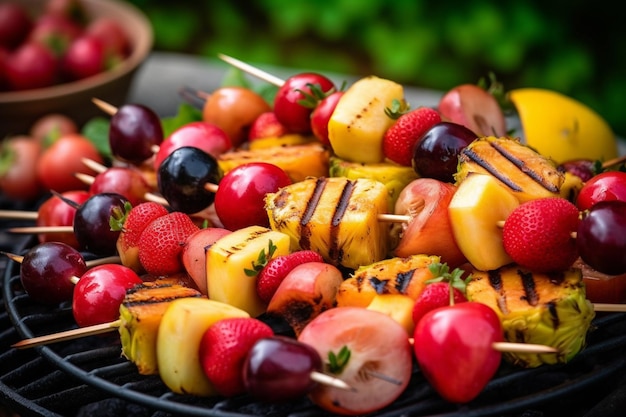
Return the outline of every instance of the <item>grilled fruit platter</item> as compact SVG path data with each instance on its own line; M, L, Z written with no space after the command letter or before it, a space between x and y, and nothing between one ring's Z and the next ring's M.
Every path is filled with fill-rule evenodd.
M270 100L250 86L223 87L202 97L196 119L168 127L145 105L90 102L108 114L107 153L80 160L87 171L69 173L82 186L62 192L42 186L39 207L29 218L37 225L7 229L8 233L31 233L33 242L18 253L6 253L18 273L5 279L5 300L26 299L46 314L71 316L66 325L28 327L29 308L12 305L11 313L23 339L9 348L16 350L39 347L46 358L81 338L114 348L113 360L130 365L135 380L154 381L160 394L137 394L130 385L114 394L153 407L145 398L166 395L175 406L157 404L169 412L198 415L288 414L301 408L318 415L401 415L409 403L431 402L421 412L467 410L490 402L497 378L574 364L589 348L600 319L622 315L626 294L626 185L617 140L600 116L583 105L545 109L562 121L566 139L547 129L544 140L552 146L539 147L536 122L525 101L553 93L534 89L497 98L494 90L476 85L457 86L442 96L437 106L411 108L400 84L375 76L364 77L343 90L323 74L306 72L281 80L224 55L222 59L275 87ZM502 100L520 109L521 129L507 129L509 117ZM613 179L601 194L589 192L599 174ZM229 408L229 403L261 402L261 409ZM601 139L601 150L590 156L587 144ZM211 97L229 97L217 104Z

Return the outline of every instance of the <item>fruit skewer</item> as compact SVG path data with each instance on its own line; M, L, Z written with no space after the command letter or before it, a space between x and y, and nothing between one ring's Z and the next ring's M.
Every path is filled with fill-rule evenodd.
M86 267L89 268L100 265L114 263L120 263L120 257L116 255L115 256L111 256L90 260L85 262ZM3 254L13 261L21 264L25 256L3 251L0 251L1 254Z
M285 80L268 73L257 68L251 65L237 59L224 54L219 53L218 57L222 60L237 68L242 70L250 74L255 76L260 79L268 82L278 87L285 85Z

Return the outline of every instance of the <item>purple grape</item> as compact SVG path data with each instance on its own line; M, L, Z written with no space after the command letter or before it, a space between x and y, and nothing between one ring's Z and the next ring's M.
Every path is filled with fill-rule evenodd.
M73 229L81 250L88 251L101 256L110 256L116 254L116 246L120 231L115 231L111 229L110 221L112 216L120 216L124 213L126 203L130 204L126 198L119 194L115 193L100 193L92 196L83 203L77 210L74 217Z
M477 135L469 129L462 125L450 122L441 122L436 124L423 134L418 140L413 150L412 166L415 171L420 177L433 178L445 182L455 183L454 175L457 171L458 157L461 151L477 138Z
M32 247L24 256L20 268L20 279L23 287L32 300L45 304L56 304L66 301L71 301L75 285L72 281L72 277L81 277L87 270L84 258L76 249L62 242L45 242Z
M578 226L576 241L580 257L584 262L597 271L610 275L618 275L626 272L626 202L613 200L611 201L602 201L595 204L587 211L583 213L583 217Z
M111 118L109 132L109 144L113 155L124 160L135 163L140 163L151 157L154 153L154 146L159 146L163 140L163 132L161 122L156 113L147 107L139 104L127 104L120 107Z
M583 182L586 182L594 176L596 171L595 166L595 162L591 160L585 159L579 159L575 160L571 160L563 162L558 165L558 169L562 172L568 172L579 177Z
M275 402L299 398L309 393L317 384L310 376L313 371L322 371L322 361L316 350L310 346L285 336L274 336L267 338L259 339L249 352L244 365L243 376L244 384L248 393L259 400L270 402Z

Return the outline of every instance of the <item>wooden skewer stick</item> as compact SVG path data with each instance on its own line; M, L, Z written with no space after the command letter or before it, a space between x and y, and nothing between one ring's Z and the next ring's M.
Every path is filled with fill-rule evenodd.
M10 233L23 234L28 234L51 233L73 233L73 226L34 226L30 227L16 227L5 230Z
M551 346L539 344L524 343L502 342L494 342L492 345L493 349L502 352L532 353L559 353L558 349ZM409 341L412 345L414 343L414 339L409 337Z
M279 87L283 85L285 81L275 76L246 63L235 58L219 53L218 57L229 64L271 84L275 85Z
M106 113L111 116L115 114L116 113L118 109L114 106L100 99L96 98L92 98L92 102L102 110Z
M107 168L105 165L101 164L98 162L88 158L81 158L81 161L89 168L98 173L101 173L107 170Z
M116 255L100 258L84 262L88 268L90 268L99 265L115 263L121 263L121 258ZM23 262L24 256L2 251L0 252L6 256L10 259L16 262L21 264Z
M9 210L0 210L0 218L6 219L25 220L37 220L38 216L38 211L31 211Z
M321 384L341 389L353 391L354 389L350 386L344 381L340 379L324 373L317 371L312 371L310 375L311 379Z
M626 161L626 155L619 157L606 161L602 164L602 168L608 168Z
M506 352L529 353L558 353L558 349L551 346L538 344L521 343L503 342L496 342L491 345L494 349L500 352Z
M117 329L122 324L120 319L111 322L90 326L89 326L51 334L23 340L12 345L13 348L22 349L40 346L63 341L71 340L83 337L105 333Z
M73 340L78 338L106 333L118 329L122 324L120 319L106 323L84 327L56 333L22 340L10 346L13 348L22 349L31 348L57 342ZM310 375L311 379L322 384L345 390L354 390L346 382L338 378L314 370Z
M166 206L170 205L169 204L166 199L156 194L152 193L145 193L143 197L146 201L150 201ZM90 186L94 181L95 177L82 173L75 173L75 176L82 182Z

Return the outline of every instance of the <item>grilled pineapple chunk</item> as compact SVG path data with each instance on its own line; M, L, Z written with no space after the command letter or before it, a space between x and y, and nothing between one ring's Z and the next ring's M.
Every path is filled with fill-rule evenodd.
M387 188L376 180L364 179L351 180L340 176L335 178L312 178L289 185L274 193L267 193L265 200L265 206L268 213L271 228L289 236L291 240L291 250L310 249L322 255L326 261L334 265L352 269L384 259L388 252L388 224L377 219L379 214L387 213L389 205Z
M581 270L576 268L553 274L538 274L515 265L509 265L496 270L487 272L475 270L466 288L466 293L469 300L483 303L491 307L500 316L507 341L518 343L532 343L548 345L559 349L559 354L542 354L507 352L503 353L504 358L517 365L525 367L535 367L545 364L565 363L572 359L585 345L587 332L595 315L592 304L587 300Z
M210 396L217 395L215 388L206 376L202 369L199 354L199 349L202 337L206 330L213 324L222 319L233 317L250 317L245 311L230 305L201 297L203 298L185 298L172 301L164 313L159 328L157 340L157 357L160 377L167 387L175 393L202 396Z
M387 116L384 109L392 107L393 100L404 101L403 87L395 82L373 76L368 76L357 81L347 89L337 104L328 124L329 139L334 153L339 157L353 162L374 163L382 162L384 158L382 144L384 133L394 123L393 119Z
M159 326L163 315L172 300L180 298L203 296L200 292L194 289L180 285L172 280L162 279L157 281L145 282L132 288L127 291L125 298L120 306L120 325L118 329L122 347L122 355L137 366L138 372L143 375L150 375L159 373L156 354L157 336Z
M343 281L339 288L337 295L337 306L353 306L368 307L377 295L388 294L399 294L406 295L415 300L426 286L425 282L434 277L428 266L440 262L440 258L436 256L422 255L414 255L404 258L391 258L358 268L351 277Z
M519 140L507 137L495 137L491 136L478 138L460 152L458 168L455 179L458 186L470 173L475 172L492 175L507 188L511 190L521 203L533 199L549 197L558 197L564 180L564 175L556 168L556 164L551 160L541 155L529 147L521 144Z
M273 164L283 169L289 176L293 182L297 182L309 177L327 176L329 164L330 151L318 142L308 144L262 148L254 150L238 150L221 154L218 158L218 163L220 167L225 174L234 168L240 165L251 162L265 162Z
M247 312L254 318L264 312L267 306L259 297L256 290L256 276L248 274L246 270L254 270L254 265L259 259L261 253L269 261L271 248L274 247L272 257L289 254L290 248L290 239L288 235L260 226L251 226L236 230L217 240L206 252L206 270L208 295L210 299L230 304Z
M419 177L413 168L399 165L391 162L369 163L370 164L347 161L331 155L329 173L330 177L345 177L352 180L362 178L372 179L383 183L386 187L389 193L389 211L393 213L396 202L401 191L412 181Z

